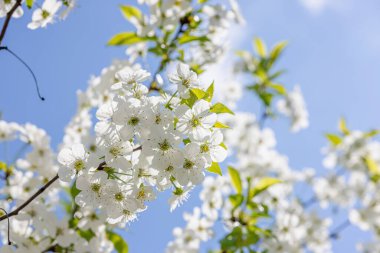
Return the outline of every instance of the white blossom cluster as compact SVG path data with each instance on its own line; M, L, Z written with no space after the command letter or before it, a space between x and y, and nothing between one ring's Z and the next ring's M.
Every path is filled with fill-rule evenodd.
M31 7L34 4L36 8L33 12L32 17L32 21L28 24L28 28L33 30L39 28L43 28L50 24L54 23L58 17L60 19L65 19L67 16L76 5L76 0L44 0L42 4L38 5L32 1L30 2L33 4L27 7ZM0 0L0 18L4 18L7 14L16 4L19 0ZM24 15L23 4L27 5L26 1L20 1L21 3L17 8L13 14L11 18L19 18Z
M223 141L223 134L214 126L217 121L217 115L210 110L211 106L210 102L200 99L190 106L182 102L189 98L190 88L195 87L200 87L197 76L187 65L179 64L176 73L169 75L170 81L178 86L178 96L165 94L156 96L148 96L148 88L142 84L150 77L149 73L141 69L136 70L128 66L115 73L117 82L110 86L115 95L100 106L96 113L99 120L95 125L96 139L92 149L80 143L69 144L59 152L58 159L61 166L58 172L60 179L67 182L76 179L76 187L81 191L74 201L81 207L99 208L106 213L108 223L124 223L136 218L136 214L146 209L145 202L154 199L156 194L155 189L160 191L170 188L174 188L173 197L170 202L173 208L180 203L188 190L203 181L205 168L210 167L213 162L221 162L225 159L227 152L221 145ZM79 137L70 139L82 139Z
M328 176L315 178L313 181L314 191L322 207L327 208L333 206L337 206L348 210L348 221L363 231L370 231L374 237L374 241L369 243L362 243L357 245L357 249L361 252L377 252L380 246L380 238L379 234L380 222L379 218L380 213L379 196L380 184L379 186L378 177L380 173L380 142L373 137L377 135L377 131L363 132L354 130L352 131L342 128L343 135L334 135L329 146L323 149L325 154L324 165L329 171Z
M285 98L279 100L277 104L278 111L291 119L291 129L293 132L297 132L309 126L308 113L304 99L299 86L295 86L293 91L285 95Z
M225 132L225 141L229 148L234 151L237 159L235 166L239 171L242 179L253 178L252 185L271 174L283 182L273 186L255 198L255 202L266 204L274 217L274 223L267 228L271 229L273 237L263 238L260 247L262 251L266 249L270 252L331 252L331 246L329 228L332 221L320 217L314 212L306 211L296 198L293 185L298 182L309 182L314 173L311 169L301 172L292 170L288 164L287 158L275 150L276 141L273 133L269 128L261 129L252 114L244 113L238 113L227 122L234 128ZM221 222L229 231L240 224L232 219L231 213L232 207L228 199L229 194L234 191L233 184L228 176L213 178L208 176L203 184L203 189L199 196L202 202L200 209L195 209L193 215L184 215L187 225L183 228L175 228L173 232L175 239L168 244L167 252L199 252L201 242L209 240L215 235L217 222ZM235 210L236 214L240 210Z
M113 244L105 239L105 224L100 224L93 228L98 237L88 242L83 238L73 229L69 227L68 218L59 219L57 215L57 207L60 201L60 190L62 186L54 182L49 191L45 192L36 199L25 208L21 210L19 214L10 220L10 238L12 245L7 245L7 234L8 230L6 222L0 223L0 232L3 246L1 247L0 252L4 253L13 252L43 252L51 246L57 244L63 247L69 247L71 244L74 252L88 252L88 248L93 252L111 252L113 248ZM20 140L22 144L20 149L20 153L26 152L25 157L10 162L5 169L5 180L8 187L2 187L0 192L3 204L2 208L6 209L10 212L30 197L40 186L44 184L56 174L58 170L55 160L55 155L50 146L50 138L45 131L29 123L22 125L0 121L0 140L3 145ZM1 210L2 215L6 214ZM80 222L84 223L84 219Z
M243 24L244 20L240 13L239 7L236 0L229 0L230 5L229 9L226 4L215 1L207 1L203 2L192 0L187 0L177 1L165 0L162 1L137 1L141 4L145 4L148 8L150 12L137 14L128 18L131 23L135 26L137 35L141 38L150 38L129 46L126 52L132 62L138 58L147 54L148 50L152 51L150 47L152 38L157 37L162 49L158 45L153 51L158 51L158 53L167 46L172 46L162 39L163 35L177 29L177 35L179 38L179 44L185 46L180 50L187 50L182 60L191 66L202 67L207 64L215 64L220 57L226 52L228 45L226 41L228 30L234 24ZM182 37L181 38L181 34L186 34ZM193 41L198 43L190 43Z

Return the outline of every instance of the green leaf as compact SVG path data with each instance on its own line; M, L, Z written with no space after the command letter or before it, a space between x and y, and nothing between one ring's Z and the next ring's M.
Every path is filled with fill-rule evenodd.
M209 87L208 87L206 91L206 95L203 99L209 102L211 102L213 97L214 91L214 80Z
M370 156L367 156L363 158L364 161L367 167L371 174L372 175L380 175L380 169L378 165Z
M341 118L340 118L338 126L339 129L343 134L348 135L350 132L347 127L345 119L343 117Z
M142 14L140 10L137 8L133 6L121 5L120 4L120 8L122 12L122 13L126 19L131 20L133 18L135 18L139 20L142 18Z
M219 128L225 129L230 128L229 126L218 121L214 124L214 126L212 127Z
M188 138L184 139L183 138L183 142L186 146L186 144L191 143L190 139Z
M326 137L333 146L337 146L337 145L341 144L342 140L340 136L333 134L327 134L325 135Z
M267 189L273 185L283 182L281 180L274 178L265 177L265 178L260 179L260 180L251 190L249 196L251 198L259 194Z
M232 205L232 209L236 209L238 207L242 204L244 200L244 196L241 194L231 194L229 197L229 199Z
M128 246L127 244L121 236L116 233L115 233L111 231L106 231L107 239L111 241L113 243L115 250L119 253L128 253Z
M204 42L209 41L208 37L206 36L196 36L185 34L178 40L178 41L180 45L192 42L193 41L197 41Z
M110 39L107 44L107 45L111 46L120 45L130 45L145 41L148 39L137 36L134 32L123 32L118 34L117 34Z
M223 142L219 144L221 145L220 146L224 148L226 151L228 149L225 143Z
M218 175L222 176L222 171L220 165L219 167L219 163L215 162L212 162L212 164L208 169L207 167L207 171L211 172L212 173L218 174Z
M283 95L287 94L286 93L286 89L283 85L274 83L270 83L269 85L272 89L276 90L277 93Z
M270 53L269 58L269 65L271 66L279 57L280 56L287 45L288 43L285 41L281 42L280 42L275 45Z
M7 171L7 164L4 162L0 161L0 170Z
M228 168L228 173L230 177L232 184L234 187L237 193L240 194L242 193L242 183L239 172L234 168L230 166Z
M78 230L78 233L80 236L88 241L89 241L94 237L96 236L94 232L90 229L86 230Z
M266 56L267 52L267 51L266 47L264 43L261 39L257 37L257 38L254 39L254 46L255 50L258 54L259 56L264 57Z
M233 111L228 108L228 107L221 103L217 103L213 105L210 109L211 112L219 114L222 113L228 113L234 115Z
M34 1L35 0L26 0L26 4L29 9L31 9L33 7Z
M73 200L74 200L76 196L80 193L80 192L79 188L78 190L76 186L76 182L75 180L71 188L70 189L70 194Z
M206 92L200 89L196 88L192 88L191 90L190 88L191 93L193 93L198 99L202 99L206 94Z
M376 130L372 130L366 133L365 132L365 137L370 138L375 136L379 134L380 134L380 130L378 130L374 129Z

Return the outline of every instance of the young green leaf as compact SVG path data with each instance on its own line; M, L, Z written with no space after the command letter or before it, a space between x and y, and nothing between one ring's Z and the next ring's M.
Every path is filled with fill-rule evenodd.
M106 234L108 239L113 243L114 247L117 252L118 253L128 253L128 246L127 244L121 236L116 233L115 233L111 231L107 231Z
M234 115L233 111L228 108L228 107L221 103L217 103L211 107L210 110L210 111L218 114L223 113L227 113L232 114Z
M259 194L267 189L273 185L280 183L281 183L281 180L275 178L271 178L267 177L266 178L262 178L251 190L249 196L251 198Z
M110 39L107 44L107 45L111 46L126 45L130 45L145 41L148 39L137 36L134 32L123 32L118 34L117 34Z
M380 169L378 165L370 156L367 156L363 158L364 161L368 169L372 176L373 175L380 175Z
M206 95L203 99L209 102L211 102L213 97L214 91L214 83L213 81L209 87L208 87L206 91Z
M34 1L35 0L26 0L26 4L29 9L31 9L33 7Z
M342 140L340 136L333 134L327 134L325 135L326 137L333 146L337 146L337 145L341 144Z
M214 124L214 126L212 127L226 129L227 128L231 128L229 126L218 121Z
M233 167L229 166L228 169L228 173L231 180L232 184L234 187L237 193L240 194L242 193L242 183L239 172L235 169Z
M208 37L206 36L196 36L185 34L178 40L178 41L180 45L185 44L193 41L197 41L204 42L209 41Z
M218 174L218 175L222 176L222 171L220 166L219 163L216 162L212 162L212 164L208 169L207 167L207 171L211 172L212 173Z
M341 118L340 118L338 126L339 129L343 134L348 135L350 132L347 127L345 119L343 117Z
M137 8L133 6L120 5L120 10L121 8L122 13L126 19L131 20L133 18L135 18L139 20L142 18L142 14L140 10Z
M191 93L193 93L198 99L202 99L206 94L206 92L200 89L196 88L192 88L191 90L190 88Z
M257 38L254 39L254 46L255 50L258 54L259 56L264 57L266 56L267 52L267 51L266 47L264 43L261 39L257 37Z

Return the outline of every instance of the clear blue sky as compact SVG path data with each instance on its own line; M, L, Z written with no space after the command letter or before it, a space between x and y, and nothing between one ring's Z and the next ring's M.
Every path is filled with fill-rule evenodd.
M379 109L380 105L380 35L378 31L380 26L380 2L375 0L360 1L348 0L335 1L336 5L328 4L318 12L305 8L299 1L277 0L240 0L248 26L244 29L245 35L240 47L250 48L251 37L258 35L270 44L285 39L291 43L280 64L289 70L282 80L289 85L300 84L305 96L310 114L311 128L296 135L288 133L288 122L280 120L271 125L277 132L279 150L290 157L290 163L294 168L315 167L323 174L320 149L325 143L322 133L335 129L338 118L343 115L347 118L350 127L362 129L374 128L380 125ZM35 31L27 30L26 25L30 18L30 13L20 20L13 20L8 31L4 43L23 58L32 67L38 78L43 95L48 99L44 103L37 99L31 77L24 67L15 59L4 51L0 52L0 108L4 119L21 123L30 122L44 128L51 136L55 146L61 141L63 129L75 111L76 89L85 89L90 75L97 74L115 58L124 58L124 48L110 48L105 46L106 41L115 33L129 30L130 26L119 13L118 5L129 1L107 1L95 0L89 1L79 0L80 5L65 21ZM167 242L172 238L171 231L174 226L183 224L182 211L189 210L198 203L197 191L192 194L191 200L171 214L166 203L168 195L164 194L150 206L149 211L140 216L139 221L131 225L125 234L132 253L162 252ZM354 252L354 241L358 238L368 239L355 229L349 229L344 232L345 239L334 244L334 252ZM251 96L244 99L243 110L252 110Z

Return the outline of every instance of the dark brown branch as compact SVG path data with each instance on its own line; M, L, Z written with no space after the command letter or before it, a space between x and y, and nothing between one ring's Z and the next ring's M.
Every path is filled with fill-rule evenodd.
M13 14L20 5L21 7L21 4L22 0L16 0L16 2L15 4L9 12L7 13L6 18L3 25L0 35L0 45L1 45L6 32Z
M0 221L1 221L8 218L9 217L17 215L21 210L27 206L36 198L41 194L52 184L59 178L57 174L56 176L49 181L43 186L34 194L27 200L21 205L13 211L9 213L7 214L9 215L4 215L0 217Z

